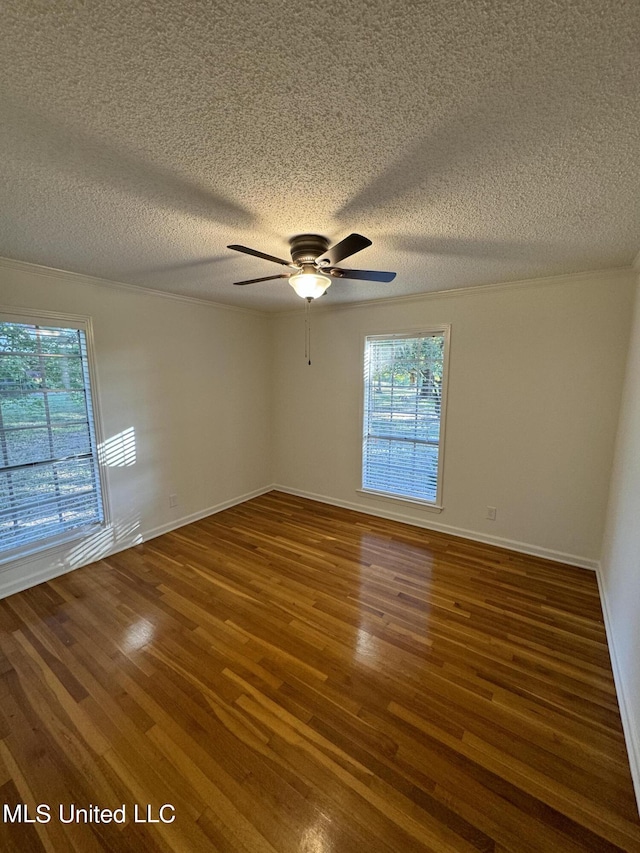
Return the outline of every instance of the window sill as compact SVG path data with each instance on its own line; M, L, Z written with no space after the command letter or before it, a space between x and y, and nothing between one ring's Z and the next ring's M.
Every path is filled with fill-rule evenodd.
M0 555L0 572L16 565L35 561L47 555L53 557L68 550L68 546L97 532L106 526L104 522L81 527L55 537L24 547Z
M413 498L398 496L389 493L366 489L356 489L357 493L368 496L379 498L396 503L404 503L420 507L428 512L441 513L445 509L443 505L428 502Z

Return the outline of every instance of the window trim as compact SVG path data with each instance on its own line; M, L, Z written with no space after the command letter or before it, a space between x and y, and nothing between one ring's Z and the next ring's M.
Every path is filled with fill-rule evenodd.
M96 446L96 463L99 473L99 483L103 517L102 521L89 524L51 536L44 540L28 544L0 554L0 572L14 567L21 562L30 562L49 552L59 552L68 544L93 534L111 526L111 515L107 484L107 472L105 467L100 461L99 449L103 442L104 433L100 403L100 392L95 360L95 351L92 319L91 315L80 315L11 306L0 304L0 321L36 325L53 326L57 325L61 328L77 329L84 332L87 354L87 368L89 376L93 414L94 435Z
M424 510L441 513L445 507L443 502L444 480L444 466L448 401L448 389L451 331L451 324L436 324L432 325L422 325L389 332L368 331L362 336L361 355L363 362L360 401L360 420L361 430L360 453L360 486L356 489L357 493L377 498L421 507ZM441 407L437 481L435 501L429 501L378 490L364 488L364 443L366 439L365 428L365 418L366 380L364 368L367 340L376 338L387 340L430 335L442 335L444 341L443 374L441 393Z

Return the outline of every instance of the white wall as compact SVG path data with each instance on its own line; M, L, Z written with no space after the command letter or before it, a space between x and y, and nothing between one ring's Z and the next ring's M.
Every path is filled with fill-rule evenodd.
M285 489L343 505L594 567L599 560L634 290L634 276L630 271L567 277L330 310L312 306L312 366L304 361L304 311L278 317L274 320L274 446L276 481ZM367 334L393 332L450 322L451 349L442 513L436 515L417 506L360 494L363 337ZM497 506L497 520L485 520L487 505Z
M600 578L600 583L607 627L610 650L637 798L640 805L640 285L638 286L631 342L629 352L610 493Z
M13 262L0 261L0 306L92 316L100 404L112 522L109 530L33 560L0 566L0 596L139 541L262 491L273 481L270 463L270 388L271 376L269 319L261 314L148 294L138 289L118 288L73 274L57 273ZM168 494L177 493L179 506L170 509Z

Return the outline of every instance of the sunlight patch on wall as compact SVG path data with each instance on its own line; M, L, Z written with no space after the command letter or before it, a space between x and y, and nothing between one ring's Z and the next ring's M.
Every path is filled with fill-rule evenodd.
M136 450L135 431L133 427L130 427L102 442L98 447L98 457L100 464L109 467L125 467L134 465L136 462Z

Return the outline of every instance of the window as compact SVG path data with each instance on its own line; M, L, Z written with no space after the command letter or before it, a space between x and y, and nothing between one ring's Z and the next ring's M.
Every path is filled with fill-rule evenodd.
M103 505L97 462L95 428L91 396L86 334L84 328L8 321L0 317L0 557L7 558L54 543L60 538L103 521Z
M365 343L365 373L363 457L363 490L439 506L441 493L442 449L448 344L448 327L435 330L405 334L367 337Z

